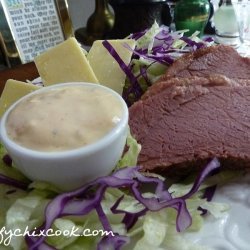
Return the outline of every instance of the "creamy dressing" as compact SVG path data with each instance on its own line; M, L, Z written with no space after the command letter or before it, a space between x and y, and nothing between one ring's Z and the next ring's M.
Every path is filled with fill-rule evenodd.
M245 177L231 183L218 188L215 195L213 201L228 204L230 205L230 210L226 212L222 217L217 219L212 216L207 217L204 224L202 228L199 232L191 233L187 233L183 235L187 240L191 241L207 248L203 249L220 250L249 250L250 248L250 178L250 174L247 174Z
M49 91L38 93L29 97L18 104L9 114L6 125L8 136L18 144L31 149L41 151L61 151L75 149L93 143L104 136L120 121L122 114L122 105L117 97L101 88L85 86L73 86L50 89Z

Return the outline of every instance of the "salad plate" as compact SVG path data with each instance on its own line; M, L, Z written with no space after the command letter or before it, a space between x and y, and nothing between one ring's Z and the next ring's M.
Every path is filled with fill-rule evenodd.
M186 237L190 240L209 249L220 250L245 250L249 249L250 243L249 235L250 229L250 219L248 215L250 211L250 175L249 173L244 176L242 174L239 178L217 188L214 196L213 201L229 205L228 206L228 210L218 218L216 218L210 215L206 218L203 226L200 231L193 233L187 233Z
M32 182L12 167L12 163L4 148L0 146L0 156L4 159L0 163L1 198L0 213L0 250L5 249L63 249L67 250L94 249L108 249L161 250L165 249L180 250L248 250L250 245L249 233L250 229L250 174L243 171L222 171L214 174L220 165L217 159L213 159L198 173L189 177L181 182L176 182L172 179L163 177L153 173L141 174L137 159L141 147L129 133L127 139L127 150L110 176L103 176L89 183L85 183L81 188L68 192L63 192L54 186L44 182ZM166 27L160 27L156 24L148 31L132 34L130 38L138 40L138 45L135 51L133 74L139 76L141 86L146 89L150 83L156 80L167 69L161 63L170 63L182 55L205 46L212 46L213 42L211 38L200 40L195 33L191 38L185 38L181 30L170 35ZM128 85L124 92L124 97L129 105L140 97L137 83L130 87L129 83L135 83L135 79L127 77ZM163 51L160 41L169 40L169 52L167 57L163 57ZM61 234L47 237L38 234L42 230L46 231L50 229ZM31 233L23 236L11 235L7 232L14 232L18 229L27 230ZM36 78L32 84L40 84L42 79ZM76 234L69 236L62 233L72 231ZM157 49L157 56L147 52ZM159 38L157 42L152 42L155 35ZM111 235L101 235L105 231ZM150 60L156 60L154 66ZM109 44L105 44L109 50ZM142 70L147 67L147 71Z

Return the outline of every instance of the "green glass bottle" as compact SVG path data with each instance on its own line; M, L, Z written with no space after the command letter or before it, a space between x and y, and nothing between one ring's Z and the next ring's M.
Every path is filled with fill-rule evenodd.
M209 17L210 10L210 6L208 0L181 0L177 2L177 3L174 10L174 19L176 30L190 29L189 30L189 32L186 32L185 35L190 36L196 31L200 31L199 37L200 36L202 36Z

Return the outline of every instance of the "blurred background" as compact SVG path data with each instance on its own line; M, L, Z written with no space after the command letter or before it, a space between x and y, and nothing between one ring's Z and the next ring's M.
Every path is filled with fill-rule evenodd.
M68 0L68 3L70 15L71 17L74 30L75 30L84 26L85 27L87 23L87 21L90 15L94 12L95 6L95 0Z
M93 0L68 0L69 9L72 20L73 26L75 30L79 28L84 26L85 27L87 23L87 21L89 17L94 11L95 5L95 1ZM213 6L218 6L220 0L213 0L211 2L215 5Z
M216 30L214 26L214 16L217 11L218 28L220 27L219 37L225 40L223 36L230 37L229 42L232 42L231 35L238 40L240 35L232 32L232 25L229 25L229 18L231 23L236 25L238 31L238 24L229 11L234 10L232 6L232 2L247 2L250 9L250 0L67 0L68 6L68 14L72 23L72 30L64 37L66 38L73 34L85 49L89 49L93 42L98 39L116 39L123 38L131 33L141 31L152 26L155 20L160 24L169 25L171 30L176 30L190 29L189 33L184 34L188 36L192 35L196 29L200 31L199 37L210 35L216 37ZM3 28L7 23L3 24L4 12L0 7L0 70L2 62L6 61L5 57L6 53L2 53L5 45L3 41L7 40L2 34L4 35ZM9 46L14 52L10 55L15 59L17 51L15 47L16 43L12 37L13 46ZM239 18L242 16L243 7L238 13ZM14 61L13 65L21 63L20 59ZM222 7L220 12L218 12L219 6L224 5L224 10ZM14 0L11 2L22 2L22 0ZM66 2L63 0L56 0L59 3ZM8 67L13 66L8 61ZM65 11L66 7L64 5L64 9L61 14ZM246 15L249 11L245 9ZM65 24L69 23L67 18ZM29 62L29 60L21 62ZM231 8L229 5L231 2Z

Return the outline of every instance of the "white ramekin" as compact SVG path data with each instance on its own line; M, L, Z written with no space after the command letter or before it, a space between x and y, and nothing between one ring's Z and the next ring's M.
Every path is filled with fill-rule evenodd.
M35 94L48 91L55 88L59 88L69 86L77 86L82 84L93 87L93 83L82 83L64 83L42 88L25 96L16 102L6 111L1 120L0 125L0 133L1 141L14 162L15 167L21 171L25 175L32 180L46 181L55 185L63 190L69 190L79 187L85 183L98 177L108 175L112 170L120 158L124 149L127 135L128 125L128 108L121 96L111 89L95 83L95 88L101 88L116 97L120 102L123 110L121 120L112 130L99 140L89 145L76 149L58 152L42 152L26 148L18 144L9 138L6 131L6 121L10 112L17 105L24 100Z

